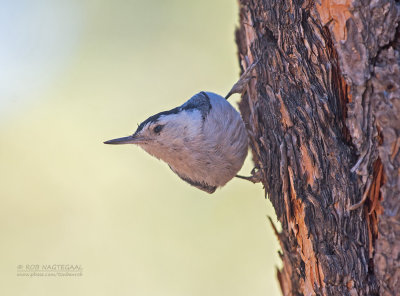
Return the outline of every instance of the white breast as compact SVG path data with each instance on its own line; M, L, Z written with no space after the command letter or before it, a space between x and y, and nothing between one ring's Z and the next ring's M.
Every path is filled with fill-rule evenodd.
M219 187L224 185L235 176L242 166L247 154L248 148L248 138L244 123L239 113L223 97L211 92L207 92L212 107L203 124L201 132L189 142L185 144L185 148L181 151L180 160L176 159L172 163L168 162L173 170L178 173L181 177L212 186Z

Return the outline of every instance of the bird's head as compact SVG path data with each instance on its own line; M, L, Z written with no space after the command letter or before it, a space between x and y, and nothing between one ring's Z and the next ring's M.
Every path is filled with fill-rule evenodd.
M169 156L180 152L183 148L191 143L201 132L203 120L201 111L196 108L185 108L185 104L181 106L168 111L161 112L150 117L141 123L135 132L130 136L114 139L104 142L106 144L136 144L152 155L168 162Z

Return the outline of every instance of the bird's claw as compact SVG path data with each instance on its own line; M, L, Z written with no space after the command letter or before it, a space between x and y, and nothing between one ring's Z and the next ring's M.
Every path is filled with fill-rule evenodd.
M237 178L239 178L247 180L253 183L257 183L261 182L262 178L262 172L259 167L254 167L251 172L251 176L246 176L236 175Z
M231 90L229 92L225 97L225 99L228 99L232 94L239 93L243 93L247 87L248 84L251 79L256 78L256 76L255 75L251 75L252 70L254 69L257 64L258 64L259 60L257 60L246 69L239 79L233 86Z

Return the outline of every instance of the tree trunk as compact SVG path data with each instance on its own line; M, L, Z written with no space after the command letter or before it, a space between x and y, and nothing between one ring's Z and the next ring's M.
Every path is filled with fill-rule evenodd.
M397 0L319 0L322 2L282 0L240 0L240 26L237 31L237 41L242 71L258 60L253 77L240 103L240 109L249 131L254 161L262 173L262 182L282 225L282 233L277 233L282 249L283 268L277 272L283 295L400 295L400 88L400 8Z

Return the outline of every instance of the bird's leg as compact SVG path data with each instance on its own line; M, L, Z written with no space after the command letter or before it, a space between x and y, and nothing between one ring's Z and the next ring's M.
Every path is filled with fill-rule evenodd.
M257 166L253 168L251 172L251 176L246 176L236 175L237 178L239 178L247 180L253 183L257 183L261 182L262 178L262 174L260 168Z
M254 68L258 64L259 60L257 60L246 69L239 79L233 86L231 90L229 92L225 97L225 99L227 99L233 94L238 93L242 94L247 86L249 82L252 78L255 78L255 76L252 76L251 73Z
M363 195L361 200L357 203L349 206L348 209L350 211L356 210L357 209L364 204L364 203L367 199L369 191L370 191L371 185L371 178L368 178L366 185L366 187Z

